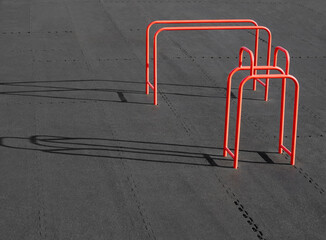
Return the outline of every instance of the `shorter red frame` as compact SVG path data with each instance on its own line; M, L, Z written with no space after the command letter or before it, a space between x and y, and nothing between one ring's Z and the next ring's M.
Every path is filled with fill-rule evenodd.
M234 160L234 169L238 168L239 147L240 137L241 120L242 104L243 90L244 84L248 81L252 79L257 79L258 82L260 78L267 78L271 79L282 78L282 86L281 109L280 119L279 142L279 153L285 152L290 155L291 159L291 165L295 164L296 143L297 127L298 114L299 96L299 84L297 80L293 75L289 75L289 70L290 60L288 52L284 48L280 47L276 47L274 53L274 66L253 66L253 53L248 49L243 46L240 50L239 67L235 68L229 75L228 79L227 88L226 108L225 115L225 126L224 139L223 156L226 157L228 153ZM238 70L250 70L251 74L247 77L242 80L239 86L237 110L235 141L234 154L228 147L229 121L232 77ZM290 79L294 82L295 86L294 107L293 119L292 138L292 144L291 151L283 145L284 127L285 104L286 84L286 79ZM276 66L277 60L278 51L283 51L286 56L286 73L280 68ZM249 53L251 61L250 67L247 66L243 67L242 64L242 59L243 51L247 51ZM254 70L276 70L280 72L280 74L259 74L253 75Z

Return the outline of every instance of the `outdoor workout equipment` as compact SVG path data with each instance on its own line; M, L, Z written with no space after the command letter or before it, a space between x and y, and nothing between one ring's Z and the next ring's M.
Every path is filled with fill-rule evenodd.
M282 86L281 109L280 118L279 141L279 151L280 155L284 151L291 156L291 165L295 164L297 125L299 97L299 84L296 78L289 74L290 59L288 51L281 47L276 47L274 53L274 59L273 66L270 66L271 50L271 33L269 29L262 26L258 26L255 21L248 19L230 19L226 20L169 20L155 21L149 24L146 31L146 94L149 94L149 87L154 91L154 105L157 105L157 39L159 32L165 31L220 30L256 30L255 49L255 55L247 47L241 47L239 54L239 66L230 72L227 83L226 109L225 114L225 126L224 137L223 156L226 157L228 153L234 160L234 168L238 167L239 148L241 121L242 104L243 88L245 83L252 79L253 81L253 90L256 90L256 81L265 87L265 101L268 101L269 79L273 79L282 78ZM229 121L231 94L231 89L232 75L241 70L250 71L250 75L242 80L239 86L238 97L236 127L234 153L228 148ZM295 87L294 106L292 133L292 142L291 151L283 145L284 129L285 102L286 88L286 79L291 79L294 83ZM164 27L157 30L154 35L153 42L153 85L149 80L149 34L151 26L155 24L194 24L197 23L251 23L255 26L201 26L179 27ZM258 66L258 52L259 30L263 30L267 32L268 36L267 59L266 66ZM286 67L284 72L277 64L277 58L279 50L283 52L286 58ZM250 57L250 66L242 66L244 52L248 53ZM267 74L258 74L257 70L265 70ZM280 74L270 74L270 70L278 71ZM264 83L261 79L265 79Z
M163 31L179 31L202 30L247 30L256 29L255 46L255 56L254 63L256 67L258 60L258 50L259 34L259 30L265 30L268 34L267 65L268 66L270 65L271 45L271 33L268 28L264 27L259 27L255 21L248 19L224 19L222 20L165 20L155 21L149 24L146 31L146 94L149 94L149 87L154 91L154 105L158 105L157 98L157 38L159 33ZM157 30L154 36L153 43L153 85L149 80L149 35L151 26L158 24L190 24L201 23L251 23L256 26L202 26L180 27L165 27ZM269 100L268 99L268 88L269 86L268 79L266 79L266 84L262 85L265 87L265 101ZM253 79L253 90L256 90L256 79ZM270 70L266 70L266 74L268 74Z
M242 104L243 90L244 84L251 79L257 79L257 81L263 83L260 79L267 78L271 79L282 78L282 83L281 108L280 117L279 142L279 153L281 154L284 150L291 158L291 165L295 164L296 141L299 97L299 84L296 78L289 74L290 57L288 51L281 47L276 47L274 53L274 62L273 66L254 66L253 59L253 53L248 48L242 47L239 54L239 67L232 70L228 77L227 88L225 119L224 145L223 152L223 156L226 157L228 153L234 160L234 168L238 167L239 146L240 138ZM237 109L236 128L235 139L234 154L228 147L229 121L232 77L236 72L242 70L250 70L250 75L243 79L239 85ZM286 89L286 79L290 79L294 82L295 88L292 134L292 142L291 151L283 145L284 129L285 101ZM286 68L285 73L281 68L277 67L277 61L278 51L284 52L286 57ZM250 56L250 67L246 66L242 66L242 57L245 50ZM254 74L254 70L268 70L275 70L281 72L278 74Z

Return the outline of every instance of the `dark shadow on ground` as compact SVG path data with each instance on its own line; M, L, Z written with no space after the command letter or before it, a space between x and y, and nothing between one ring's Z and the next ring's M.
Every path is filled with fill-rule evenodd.
M225 158L221 155L213 154L209 154L212 150L221 151L222 149L213 147L186 145L170 143L151 142L131 140L96 138L82 138L40 135L36 135L28 137L0 137L0 146L15 149L37 151L54 154L87 157L106 158L110 160L115 159L154 163L174 164L178 164L190 166L198 166L228 168L232 168L233 164L233 160L229 158ZM240 150L243 152L250 152L257 153L262 157L262 161L242 160L238 162L256 164L266 164L289 165L285 163L275 163L268 157L266 152L260 152L245 150ZM275 154L277 152L271 152L267 154Z
M137 94L143 96L146 94L142 87L140 90L140 85L146 86L143 82L116 80L92 79L88 80L65 80L43 81L34 81L4 82L0 83L0 86L5 86L23 88L23 90L18 90L0 91L0 94L5 95L10 95L30 97L44 98L70 100L91 101L125 103L142 104L151 105L144 99L141 101L128 101L125 95L124 98L126 101L111 100L100 98L91 98L63 96L60 93L83 93L87 92L104 93L127 94ZM215 89L224 90L226 95L226 87L190 85L163 83L159 83L160 86L169 86L174 87L173 91L164 90L159 92L168 95L183 96L192 97L225 99L225 96L221 96L213 94L208 94L196 93L196 90ZM98 81L98 84L108 83L127 84L126 88L115 88L101 87L103 88L75 87L51 86L51 84L62 84L73 83L77 84L86 83L93 83ZM263 100L258 98L248 98L244 97L245 100ZM238 98L232 91L230 96L233 98ZM53 93L56 95L47 95ZM192 93L188 93L190 89ZM187 92L182 90L187 89Z

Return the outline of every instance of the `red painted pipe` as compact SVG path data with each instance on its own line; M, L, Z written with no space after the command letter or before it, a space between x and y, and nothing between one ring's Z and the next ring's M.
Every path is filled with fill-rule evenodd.
M157 51L157 38L159 33L163 31L179 31L200 30L249 30L247 29L265 30L268 34L268 43L267 62L267 66L271 65L270 64L271 46L271 33L269 29L265 27L261 26L196 26L194 27L167 27L157 30L154 36L153 49L153 68L154 84L153 82L154 90L154 105L157 105ZM265 101L267 101L268 97L268 87L269 87L267 79L266 78L265 95ZM269 72L269 70L267 70L267 75ZM145 84L149 85L147 82Z
M282 80L286 79L290 79L294 82L295 86L294 108L293 117L292 142L292 146L290 151L282 145L278 146L289 154L291 158L291 165L295 164L296 143L297 127L298 114L299 98L299 84L297 80L293 75L283 74L268 74L252 75L247 77L242 80L239 87L237 112L236 127L235 146L234 153L232 157L234 160L234 168L238 168L239 145L240 139L241 118L242 106L243 87L246 82L252 79L259 78L266 78L272 79L281 78ZM224 148L223 155L226 156L228 152L229 148L227 147L228 139L229 114L229 106L231 87L231 78L235 71L234 69L229 76L228 82L227 105L226 115L224 143ZM284 104L285 99L283 96L286 92L282 92L282 104ZM271 67L270 70L281 70L280 68L276 67ZM281 121L284 125L284 111L283 113L283 117L281 113ZM258 70L262 70L258 67L257 68ZM283 137L280 133L280 138Z
M150 33L150 29L153 25L158 24L193 24L214 23L251 23L256 26L258 26L258 25L254 20L248 19L212 19L210 20L159 20L151 22L147 27L146 32L146 94L149 94L149 65L150 61L149 60L149 46L150 42L149 37ZM259 30L256 30L255 49L255 67L258 63L258 50L259 34ZM256 85L254 80L254 84L253 89L256 90Z
M283 151L284 149L282 148L283 144L284 126L285 105L286 91L286 79L283 79L282 84L282 97L281 101L280 114L281 118L280 120L279 139L279 152L280 154L284 152ZM286 58L286 63L285 74L289 74L290 61L290 57L288 51L285 49L279 46L275 48L274 53L274 64L272 65L276 66L277 64L277 60L278 52L281 51L285 54Z

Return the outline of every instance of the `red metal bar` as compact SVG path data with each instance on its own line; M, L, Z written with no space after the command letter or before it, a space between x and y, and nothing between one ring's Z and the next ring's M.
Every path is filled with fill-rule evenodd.
M282 150L283 150L291 156L292 154L290 150L288 149L283 145L281 145Z
M211 20L159 20L151 22L147 27L146 32L146 94L149 94L149 48L150 42L149 38L150 32L151 27L156 24L193 24L214 23L251 23L256 26L258 26L258 25L254 20L248 19L213 19ZM255 66L257 66L258 62L258 51L259 35L259 31L257 28L256 32L255 47ZM254 90L256 89L255 84L254 82Z
M299 100L299 84L297 80L294 76L285 74L263 74L261 75L252 75L247 77L242 80L239 87L238 98L237 114L236 127L235 148L234 153L234 168L237 168L238 166L239 146L240 136L241 120L242 104L243 88L245 83L250 80L256 78L266 78L273 79L277 78L286 79L290 79L294 82L295 86L294 108L293 117L292 141L291 153L288 149L288 153L291 157L291 165L295 164L296 143L297 127L298 110ZM227 143L224 147L224 150L227 146ZM226 137L223 141L227 141ZM286 151L285 148L281 148ZM224 136L227 137L227 134Z
M282 47L281 46L277 46L274 51L274 64L272 65L277 66L277 62L278 52L281 51L285 54L286 59L286 63L285 74L289 74L290 62L290 56L288 51Z
M151 87L154 91L154 86L150 83L148 83L149 87Z
M154 43L153 52L153 64L154 88L154 105L157 105L157 38L159 33L163 31L179 31L200 30L249 30L247 29L265 30L268 34L268 43L267 62L267 66L270 66L271 43L271 33L269 29L265 27L261 26L198 26L194 27L167 27L157 30L154 36L154 40L153 45ZM268 78L266 78L265 97L266 102L268 98ZM269 70L267 70L268 74Z
M250 69L250 75L253 75L254 72L253 67L253 57L252 51L245 47L241 47L240 49L239 56L239 66L233 70L231 72L228 77L227 86L226 107L225 116L224 137L224 141L223 156L226 157L228 152L230 154L232 158L234 158L234 154L230 151L228 147L229 119L230 106L231 92L231 85L232 77L237 71ZM250 57L250 66L243 67L242 65L243 59L243 51L245 51L249 53Z
M289 54L287 50L279 46L275 48L274 55L274 66L276 66L277 60L277 55L279 50L283 51L285 53L286 57L286 69L285 73L288 74L289 67L290 61L290 59ZM265 90L265 101L267 101L268 100L269 80L267 77L265 84L266 85ZM286 85L286 81L283 81L282 84ZM269 74L269 71L266 71L266 74ZM286 91L285 88L284 91Z
M239 53L239 68L243 67L242 66L243 60L243 52L245 51L249 54L250 58L250 75L254 75L254 57L252 51L245 47L241 47Z
M279 151L280 155L282 153L284 149L281 146L283 145L284 127L284 119L285 111L286 85L286 79L283 79L282 84L282 95L280 111L280 116L281 116L280 120L279 139ZM287 50L279 46L275 48L274 53L274 64L272 65L276 66L277 64L277 62L278 52L281 51L285 54L286 58L286 64L285 73L288 74L289 74L290 61L290 56Z
M267 85L259 79L257 79L255 80L259 82L257 83L259 83L263 86L265 87Z
M232 78L235 73L242 70L250 70L250 67L246 66L244 67L238 67L232 70L229 75L228 77L227 84L226 105L225 116L224 137L224 143L223 156L226 157L227 155L228 142L229 128L229 122L230 108L231 94ZM257 66L253 68L256 70L274 70L278 71L282 74L284 74L284 72L281 68L272 66Z
M234 154L232 152L229 148L224 149L227 151L232 158L234 158Z

